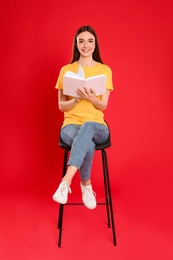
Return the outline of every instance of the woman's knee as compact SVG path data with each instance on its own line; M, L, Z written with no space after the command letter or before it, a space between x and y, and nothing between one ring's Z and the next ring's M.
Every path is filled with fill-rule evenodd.
M61 139L66 143L71 146L76 135L79 129L79 126L75 125L69 125L65 126L65 127L61 129L60 136L61 134Z

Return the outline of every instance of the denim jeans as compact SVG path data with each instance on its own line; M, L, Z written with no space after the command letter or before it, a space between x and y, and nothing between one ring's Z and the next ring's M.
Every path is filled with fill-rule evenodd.
M70 146L71 148L69 159L67 165L69 166L71 165L77 167L80 172L80 176L82 180L86 180L90 179L92 163L95 150L95 145L98 144L104 143L107 139L109 135L109 129L104 125L99 123L88 121L90 122L86 122L82 125L71 124L67 125L61 129L61 133L60 133L62 141Z

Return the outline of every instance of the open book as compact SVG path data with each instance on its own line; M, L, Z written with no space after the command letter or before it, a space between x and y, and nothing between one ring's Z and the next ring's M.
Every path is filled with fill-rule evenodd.
M78 88L82 88L86 87L89 89L93 88L96 93L96 96L104 94L106 90L106 80L107 76L104 74L102 74L90 77L86 79L85 80L84 72L81 66L79 66L79 69L77 74L73 72L69 71L67 71L63 77L63 94L70 96L77 97L78 97L76 91Z

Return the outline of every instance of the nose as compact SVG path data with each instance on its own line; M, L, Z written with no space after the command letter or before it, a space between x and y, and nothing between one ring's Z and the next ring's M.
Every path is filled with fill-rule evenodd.
M84 41L84 47L87 47L88 46L88 42L86 41Z

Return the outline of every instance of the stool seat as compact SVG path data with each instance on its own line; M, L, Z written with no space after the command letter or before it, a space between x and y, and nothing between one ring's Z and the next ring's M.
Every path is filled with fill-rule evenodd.
M104 143L100 144L96 144L95 150L99 150L109 148L111 145L110 134L108 138ZM59 140L59 145L62 149L66 149L71 150L71 147L62 141L61 137Z
M101 150L102 158L103 175L104 183L105 197L105 201L103 202L97 203L97 205L105 205L107 214L108 226L109 228L112 227L113 241L114 246L116 246L116 237L114 221L114 215L113 210L112 199L110 183L108 166L108 162L106 150L108 148L111 146L111 141L110 134L108 138L105 143L100 144L96 144L95 149L97 151ZM64 208L67 205L83 205L83 203L78 203L73 202L75 203L60 204L59 206L58 225L59 233L58 246L61 247L62 233L63 216ZM71 147L63 142L61 138L59 138L59 145L63 150L64 148L64 159L63 166L62 177L66 174L67 164L68 154L71 149Z

